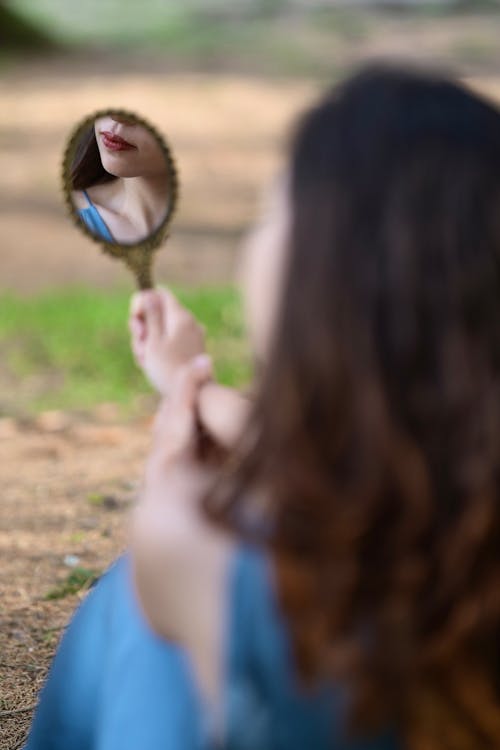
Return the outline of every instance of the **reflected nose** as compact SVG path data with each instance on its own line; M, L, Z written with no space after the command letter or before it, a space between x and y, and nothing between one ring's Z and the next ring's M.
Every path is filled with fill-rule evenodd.
M131 117L128 117L124 115L118 114L111 114L111 119L116 122L120 124L128 125L132 125L135 124L135 120Z

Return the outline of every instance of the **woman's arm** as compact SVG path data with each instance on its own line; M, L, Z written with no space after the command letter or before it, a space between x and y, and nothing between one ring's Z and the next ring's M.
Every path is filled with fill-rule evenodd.
M203 328L189 311L184 308L168 290L160 289L137 293L132 299L129 324L132 341L132 350L137 362L155 389L164 397L169 398L179 370L196 356L205 352L205 337ZM229 447L235 442L244 423L251 403L249 398L242 395L236 390L218 385L212 379L199 390L197 408L198 417L203 427L216 442L224 447Z
M251 404L250 398L233 389L222 386L212 381L205 384L199 392L198 410L200 422L214 440L223 447L229 448L236 442L242 430L247 418Z
M228 578L234 543L230 538L207 521L200 512L199 502L214 480L214 469L198 463L196 456L197 416L194 408L200 391L211 377L211 367L207 357L199 356L180 369L169 399L163 399L159 406L154 426L152 443L139 500L133 514L131 533L131 548L135 588L144 613L152 626L159 634L184 646L188 650L201 691L208 703L216 703L219 696L223 647L225 602L228 594Z

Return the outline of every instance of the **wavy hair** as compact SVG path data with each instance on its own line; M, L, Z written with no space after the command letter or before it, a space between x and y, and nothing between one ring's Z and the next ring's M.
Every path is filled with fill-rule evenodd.
M290 627L299 674L306 681L326 676L344 681L352 698L352 730L366 732L389 723L399 728L411 747L450 749L500 747L500 497L500 114L495 106L462 85L437 74L380 65L364 69L327 96L302 118L294 138L291 163L292 226L286 282L271 347L248 428L204 506L212 519L269 548L276 566L279 597Z

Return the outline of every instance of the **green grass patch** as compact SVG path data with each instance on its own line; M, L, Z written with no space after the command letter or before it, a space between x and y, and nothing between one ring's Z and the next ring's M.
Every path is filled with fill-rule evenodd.
M90 587L94 581L96 581L100 574L95 571L80 567L77 567L69 573L65 580L48 591L44 598L46 600L53 600L60 599L73 594Z
M27 298L11 294L0 295L0 394L9 390L14 401L21 399L23 411L38 411L46 409L84 409L103 402L111 401L132 408L139 397L152 392L143 375L136 366L131 355L127 323L130 294L124 291L100 291L88 288L59 290ZM217 379L226 385L239 387L249 379L250 368L243 332L242 315L239 295L232 287L176 290L180 299L207 328L207 348L213 357ZM0 411L8 411L0 397Z
M99 507L103 506L105 497L103 494L99 493L90 493L87 497L89 504L95 506Z
M85 533L81 531L77 531L77 532L72 533L69 538L69 540L70 544L74 545L81 544L85 539Z

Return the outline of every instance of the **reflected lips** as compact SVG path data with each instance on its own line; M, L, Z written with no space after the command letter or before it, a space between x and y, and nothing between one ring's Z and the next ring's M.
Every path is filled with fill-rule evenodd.
M113 151L121 151L130 150L136 147L134 146L119 136L108 131L101 131L100 134L102 138L102 142L107 149Z

